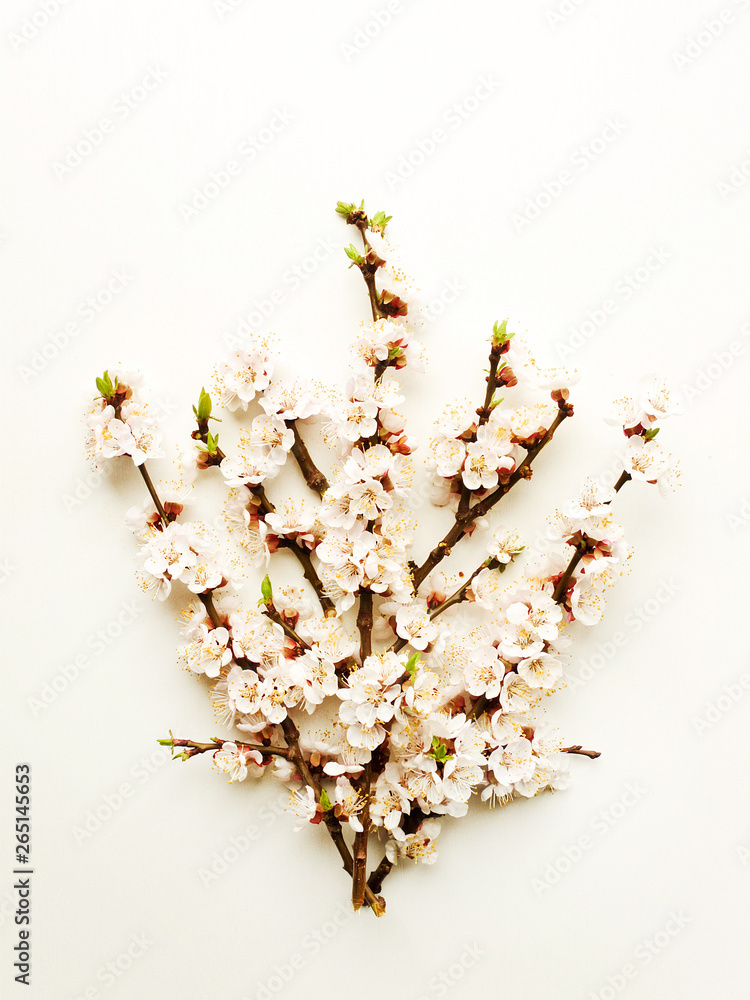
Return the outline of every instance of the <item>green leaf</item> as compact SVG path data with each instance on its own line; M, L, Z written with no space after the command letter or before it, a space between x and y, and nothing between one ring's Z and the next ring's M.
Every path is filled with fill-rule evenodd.
M500 322L495 322L493 326L493 335L492 340L493 344L501 346L509 342L514 335L513 333L507 334L507 319Z
M344 217L347 217L355 211L357 210L355 203L347 203L341 201L337 202L336 212Z
M654 440L659 433L660 429L659 427L648 429L643 436L646 441Z
M345 248L345 252L348 258L358 265L364 264L364 258L353 244Z
M448 753L447 748L437 737L432 737L432 749L428 754L440 763L444 763L452 759L452 755Z
M105 371L102 378L96 378L96 386L103 398L110 399L114 394L114 388L107 370ZM117 379L115 379L115 387L117 383Z
M378 211L373 215L370 225L370 229L383 234L388 223L391 221L392 217L387 215L382 211Z
M412 681L414 681L417 671L419 662L421 658L421 652L417 652L412 656L410 657L405 666L405 670L409 675Z
M324 811L326 812L332 809L333 807L329 797L325 789L321 789L319 801Z
M211 414L212 406L211 396L202 388L200 393L198 405L196 412L196 416L199 421L204 422L208 420Z
M206 440L205 449L210 455L214 456L217 454L218 446L218 434L212 435L210 431L206 431Z
M273 603L273 598L272 585L269 576L266 575L261 584L262 603L269 605Z

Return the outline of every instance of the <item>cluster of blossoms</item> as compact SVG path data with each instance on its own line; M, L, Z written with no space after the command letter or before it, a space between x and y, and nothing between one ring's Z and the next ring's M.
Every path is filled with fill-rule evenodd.
M222 516L213 525L184 519L182 503L162 500L143 463L159 454L158 434L135 392L135 380L122 372L96 380L100 395L89 418L89 451L96 459L128 454L137 466L149 490L150 504L128 512L128 523L138 536L141 571L147 587L164 599L179 580L194 597L182 613L180 656L189 670L205 679L218 718L234 732L231 738L203 742L171 737L165 741L182 760L207 752L233 783L270 773L289 786L296 827L323 824L352 878L352 902L383 913L382 881L400 858L434 862L442 817L464 817L473 798L493 805L567 787L570 754L597 755L568 745L544 717L544 700L564 685L571 627L600 621L606 592L630 557L621 526L613 520L612 504L620 488L634 479L669 487L677 472L656 441L660 421L678 410L662 380L648 377L634 400L618 401L617 418L625 436L622 477L610 488L591 480L554 516L549 547L521 571L514 565L526 551L516 532L500 527L488 538L484 557L471 574L446 577L441 564L517 483L530 478L532 463L574 411L568 397L577 373L540 367L504 322L493 326L485 391L479 406L451 404L437 421L425 461L433 502L452 511L452 526L420 565L412 557L413 518L408 514L416 445L397 409L403 400L400 374L422 358L403 293L403 275L385 262L387 216L367 217L363 206L340 204L337 211L361 234L362 248L346 251L365 282L373 315L354 340L354 371L342 393L276 375L278 353L269 340L259 339L237 351L216 371L214 394L243 421L238 440L225 454L209 424L215 418L210 394L202 390L194 411L196 426L180 465L191 484L200 472L216 466L228 490ZM219 538L222 523L250 565L265 571L259 603L242 606L234 563ZM310 491L308 501L272 500L273 481L282 467L296 463ZM268 571L276 552L285 551L299 563L300 587L273 587ZM313 421L321 421L335 472L329 477L313 461L304 440ZM385 842L378 866L368 867L368 849L376 838ZM510 406L501 394L519 394ZM378 289L384 274L392 288Z
M94 464L100 459L128 456L140 467L146 460L163 457L160 434L148 403L140 397L141 376L136 373L128 373L115 369L111 374L105 372L103 377L96 380L99 395L87 415L86 452Z

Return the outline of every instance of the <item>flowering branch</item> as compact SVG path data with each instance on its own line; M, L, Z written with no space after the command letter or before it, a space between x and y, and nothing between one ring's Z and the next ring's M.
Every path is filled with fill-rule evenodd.
M259 753L263 755L283 757L289 759L291 752L287 749L274 747L263 744L251 744L221 739L214 737L209 743L200 743L195 741L175 738L170 734L169 739L161 739L156 742L173 749L178 748L183 752L173 755L173 759L181 759L186 760L194 756L207 752L215 752L222 749L227 743L234 748L244 753Z
M553 596L556 603L562 603L566 601L570 581L588 550L585 539L582 540L561 576L555 588ZM627 471L623 471L617 482L613 488L615 494L633 477ZM607 505L611 502L607 500Z
M532 463L545 446L550 442L561 423L571 414L561 409L541 440L529 450L526 457L509 479L486 498L480 501L472 508L456 515L454 525L432 551L422 565L415 569L413 575L415 590L419 587L425 579L452 551L457 542L467 533L467 529L479 518L484 516L521 480L530 478Z
M635 479L665 488L677 473L657 441L658 421L678 411L662 381L650 376L635 398L618 401L617 420L627 440L624 471L614 489L590 481L565 505L548 534L551 544L519 578L503 578L504 569L525 547L513 530L494 531L480 563L450 594L438 573L425 594L418 590L464 536L522 479L531 479L533 462L573 411L567 395L576 373L539 367L523 343L498 322L493 328L482 404L473 411L459 403L449 405L436 423L425 462L434 504L453 507L453 525L420 566L411 558L411 524L405 509L414 474L414 440L396 408L403 400L398 374L423 349L412 340L407 304L377 278L403 288L404 274L380 239L389 220L382 211L368 217L363 205L339 203L337 211L360 232L362 247L345 251L365 282L373 319L361 324L354 345L354 372L342 393L322 395L309 380L276 378L274 338L254 336L215 370L215 390L229 411L259 404L231 450L220 447L210 395L203 388L194 409L197 425L179 459L183 478L216 465L229 489L222 518L210 523L182 518L182 503L159 496L144 463L161 455L160 436L133 374L104 372L88 421L87 449L94 459L130 456L153 501L125 515L138 540L143 584L163 600L179 582L193 595L181 614L179 658L208 683L213 704L226 723L251 740L161 740L183 759L207 753L232 782L271 773L290 788L297 826L324 824L351 882L352 906L383 914L382 882L401 858L433 863L442 819L463 817L473 797L491 805L566 787L570 756L599 757L599 752L567 745L541 716L541 701L564 685L567 624L595 625L602 617L606 591L629 557L621 526L613 521L610 503L625 482ZM261 583L261 601L243 607L235 590L236 551L221 552L219 537L222 524L262 574L276 551L291 550L321 607L300 587L282 587L275 596L267 574ZM325 439L335 453L330 483L311 458L298 423L320 414L326 417ZM314 495L299 503L283 496L274 504L265 490L291 456ZM373 833L385 839L384 856L368 876L368 846ZM506 404L497 391L518 386L532 396Z
M340 823L330 809L325 809L321 800L323 793L320 783L310 770L300 748L299 741L299 731L288 715L282 723L283 734L290 750L290 756L302 779L313 791L317 802L323 810L322 818L342 860L344 868L349 875L353 877L354 865L351 853L346 845ZM385 913L385 902L366 886L363 897L377 917Z
M316 804L322 809L326 827L339 852L347 872L354 877L354 862L344 840L339 820L323 806L322 800L323 793L321 784L313 775L305 759L299 744L299 731L288 715L280 723L288 749L286 753L280 751L278 755L288 757L293 763L301 779L314 793ZM297 643L304 648L310 648L277 612L272 602L270 584L267 576L268 590L264 594L266 615L275 622ZM365 901L379 917L385 912L385 902L365 885L358 891L361 898L360 906ZM138 468L147 485L165 527L170 522L143 462ZM198 594L215 628L221 627L221 619L214 605L211 591L205 591ZM213 747L209 744L201 745L175 742L171 745L188 746L196 752L205 752ZM263 752L271 752L266 748L258 748L242 744L234 744L245 750ZM232 657L241 665L251 666L244 658ZM214 750L219 741L214 741Z
M357 266L361 273L366 285L370 302L373 320L383 319L386 315L381 306L375 281L375 274L378 268L383 262L374 251L367 235L370 222L364 210L364 201L358 208L353 204L338 202L337 213L343 216L348 224L353 225L358 229L361 235L365 251L364 257L352 247L347 250L347 254L352 261L353 266Z

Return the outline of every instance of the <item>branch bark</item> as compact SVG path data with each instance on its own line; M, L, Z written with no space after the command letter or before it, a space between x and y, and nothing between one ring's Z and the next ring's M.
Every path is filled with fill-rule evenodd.
M293 454L309 488L322 498L329 485L327 478L317 467L313 461L297 427L297 420L288 422L294 434L294 443L291 450Z

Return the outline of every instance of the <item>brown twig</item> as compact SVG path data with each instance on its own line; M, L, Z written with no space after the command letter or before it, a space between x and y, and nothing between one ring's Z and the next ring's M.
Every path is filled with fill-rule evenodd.
M566 748L562 748L561 752L566 753L584 756L590 759L595 759L601 756L601 753L597 751L584 750L580 745L574 745Z
M284 618L278 611L273 604L266 604L263 613L271 620L280 626L286 635L302 648L308 650L312 647L303 639L298 634L294 629Z
M221 750L226 743L234 743L240 751L256 751L269 756L278 756L290 759L289 749L268 746L261 744L251 744L230 740L215 738L209 743L202 743L195 741L170 737L170 740L160 740L159 743L166 746L184 748L192 752L186 756L195 756L207 752Z
M365 658L371 655L372 649L373 607L373 595L372 591L365 587L359 589L359 607L357 619L357 625L360 635L360 658L362 663L364 663Z
M374 271L369 266L365 261L365 265L358 266L366 285L370 302L373 319L375 321L383 318L387 315L380 305ZM366 252L370 253L373 249L367 235L368 223L368 219L359 219L355 224L361 235Z
M372 765L369 761L365 767L359 787L364 800L364 804L361 816L362 830L357 832L355 836L353 852L352 901L354 909L358 910L363 904L367 878L367 861L370 827L370 800L372 776ZM366 588L359 588L359 607L357 619L357 625L360 635L360 662L364 663L367 657L371 655L372 649L373 605L373 592Z
M147 470L145 463L136 466L144 481L151 497L155 505L160 518L165 528L170 523L162 503L156 491L150 476Z
M352 903L355 910L360 909L364 901L367 884L367 861L371 821L370 816L370 803L372 776L372 765L369 761L365 766L360 785L360 791L364 800L364 804L360 818L362 829L355 834L353 851L352 894Z
M317 467L313 461L297 427L297 420L293 420L287 425L292 429L294 436L294 443L291 450L304 477L309 488L322 498L329 485L327 478Z

